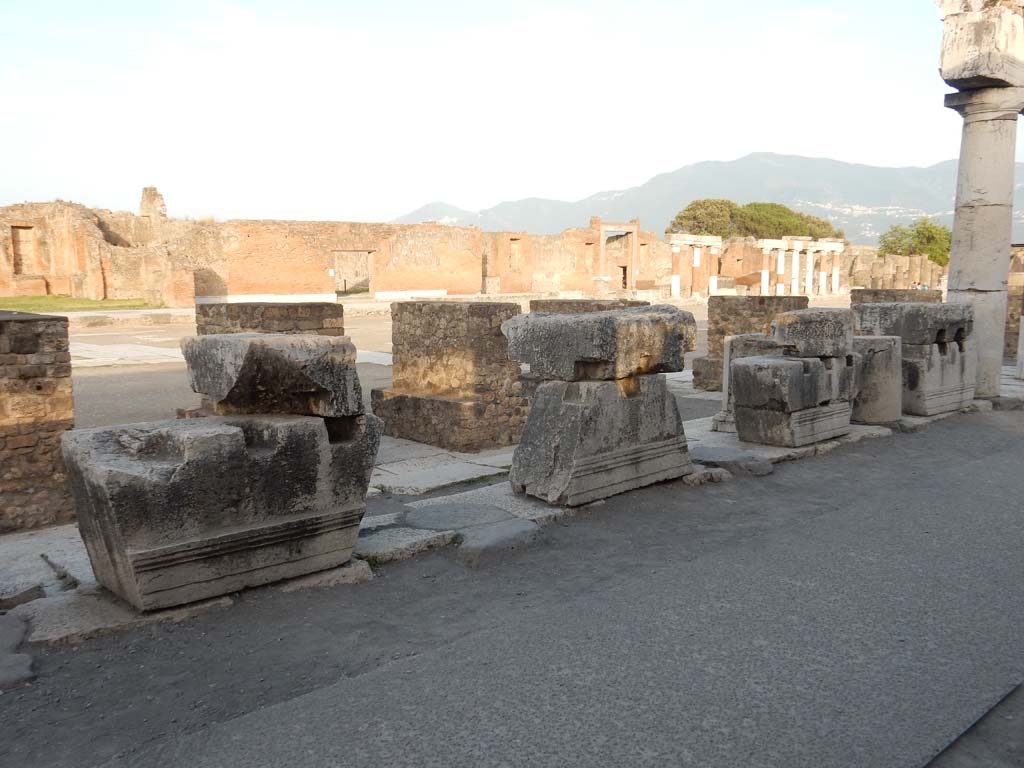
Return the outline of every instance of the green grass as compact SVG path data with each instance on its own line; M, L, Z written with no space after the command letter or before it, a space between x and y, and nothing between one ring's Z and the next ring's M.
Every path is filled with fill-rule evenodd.
M0 297L0 310L8 310L43 313L104 310L119 310L152 308L141 299L105 300L95 300L62 296L24 296L22 297Z

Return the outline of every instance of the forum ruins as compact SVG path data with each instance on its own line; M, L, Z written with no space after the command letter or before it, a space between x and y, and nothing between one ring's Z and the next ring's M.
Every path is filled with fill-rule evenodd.
M170 219L156 189L144 189L140 215L94 210L70 203L23 204L0 209L0 294L144 299L153 304L197 307L197 334L181 343L189 384L203 399L203 407L168 420L73 430L68 320L57 317L0 311L0 532L76 520L96 581L138 612L156 611L277 581L396 559L432 546L499 540L516 547L571 509L660 482L686 487L730 479L730 468L766 475L772 463L816 455L853 440L922 428L935 418L998 406L1003 362L1020 319L1007 298L1021 295L1011 275L1010 227L1016 116L1024 107L1024 16L1016 4L948 1L942 74L957 91L946 102L965 117L947 302L941 268L923 257L887 257L831 239L730 240L681 234L659 238L633 222L591 221L588 227L545 236L448 226L266 221L200 222ZM426 445L466 454L514 446L510 456L482 458L509 481L483 505L453 503L465 530L440 530L408 521L445 497L418 500L365 523L364 513L380 446L397 440L416 459L436 459ZM355 291L392 301L392 386L372 391L368 408L338 295ZM722 394L696 393L683 375L685 355L697 348L697 320L672 300L709 296L708 353L694 368L696 385ZM677 396L722 399L717 416L683 422ZM843 294L851 306L809 307L810 298ZM529 304L496 299L526 293L548 295ZM979 44L1007 55L978 56ZM937 290L906 290L916 282Z
M71 202L27 203L0 208L0 296L64 295L92 299L143 299L151 305L177 307L208 303L260 301L334 301L339 294L369 293L380 299L489 295L637 296L652 300L718 295L836 295L853 288L900 289L922 284L937 288L944 279L944 269L922 256L881 256L869 246L847 246L843 241L793 237L765 240L672 234L664 236L641 230L639 220L615 223L592 217L588 226L554 235L482 231L476 228L429 223L408 225L373 223L257 220L201 221L168 218L162 196L152 187L144 188L139 213L93 209Z

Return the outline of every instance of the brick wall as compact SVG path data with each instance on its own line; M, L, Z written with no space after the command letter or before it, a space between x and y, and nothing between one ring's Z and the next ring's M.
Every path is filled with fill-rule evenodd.
M73 518L73 508L66 488L60 441L64 431L73 426L73 405L67 319L59 317L0 311L0 532L67 521Z
M220 303L200 304L196 306L197 335L235 333L301 333L334 336L344 336L344 309L342 304L319 302L315 303Z

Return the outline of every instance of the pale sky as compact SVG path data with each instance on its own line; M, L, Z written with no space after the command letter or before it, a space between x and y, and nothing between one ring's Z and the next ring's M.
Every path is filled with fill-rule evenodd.
M941 105L945 87L937 73L941 26L933 0L688 0L404 1L196 2L0 0L0 91L4 102L0 112L0 204L63 198L97 207L136 210L141 186L159 186L172 216L387 221L437 199L472 210L527 196L575 200L599 191L634 186L659 173L702 160L728 160L761 150L888 166L927 165L957 156L961 118Z

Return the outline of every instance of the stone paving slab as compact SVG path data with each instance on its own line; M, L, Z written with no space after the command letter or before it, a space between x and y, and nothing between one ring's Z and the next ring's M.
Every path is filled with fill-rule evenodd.
M542 536L542 528L536 523L516 518L469 528L463 532L457 555L457 560L470 567L477 567L497 560L508 554L532 545Z
M440 531L422 530L404 527L391 527L380 529L361 536L356 546L355 555L373 565L406 560L421 552L447 546L454 543L457 537L455 531Z
M414 510L428 509L456 504L461 505L475 505L483 507L495 507L521 519L542 524L557 521L574 514L574 510L568 508L554 507L539 500L520 494L515 494L508 483L499 483L445 496L411 502L405 505Z
M418 495L433 490L468 481L507 473L507 469L462 461L446 454L409 459L376 466L371 477L370 485L386 493L401 495Z

